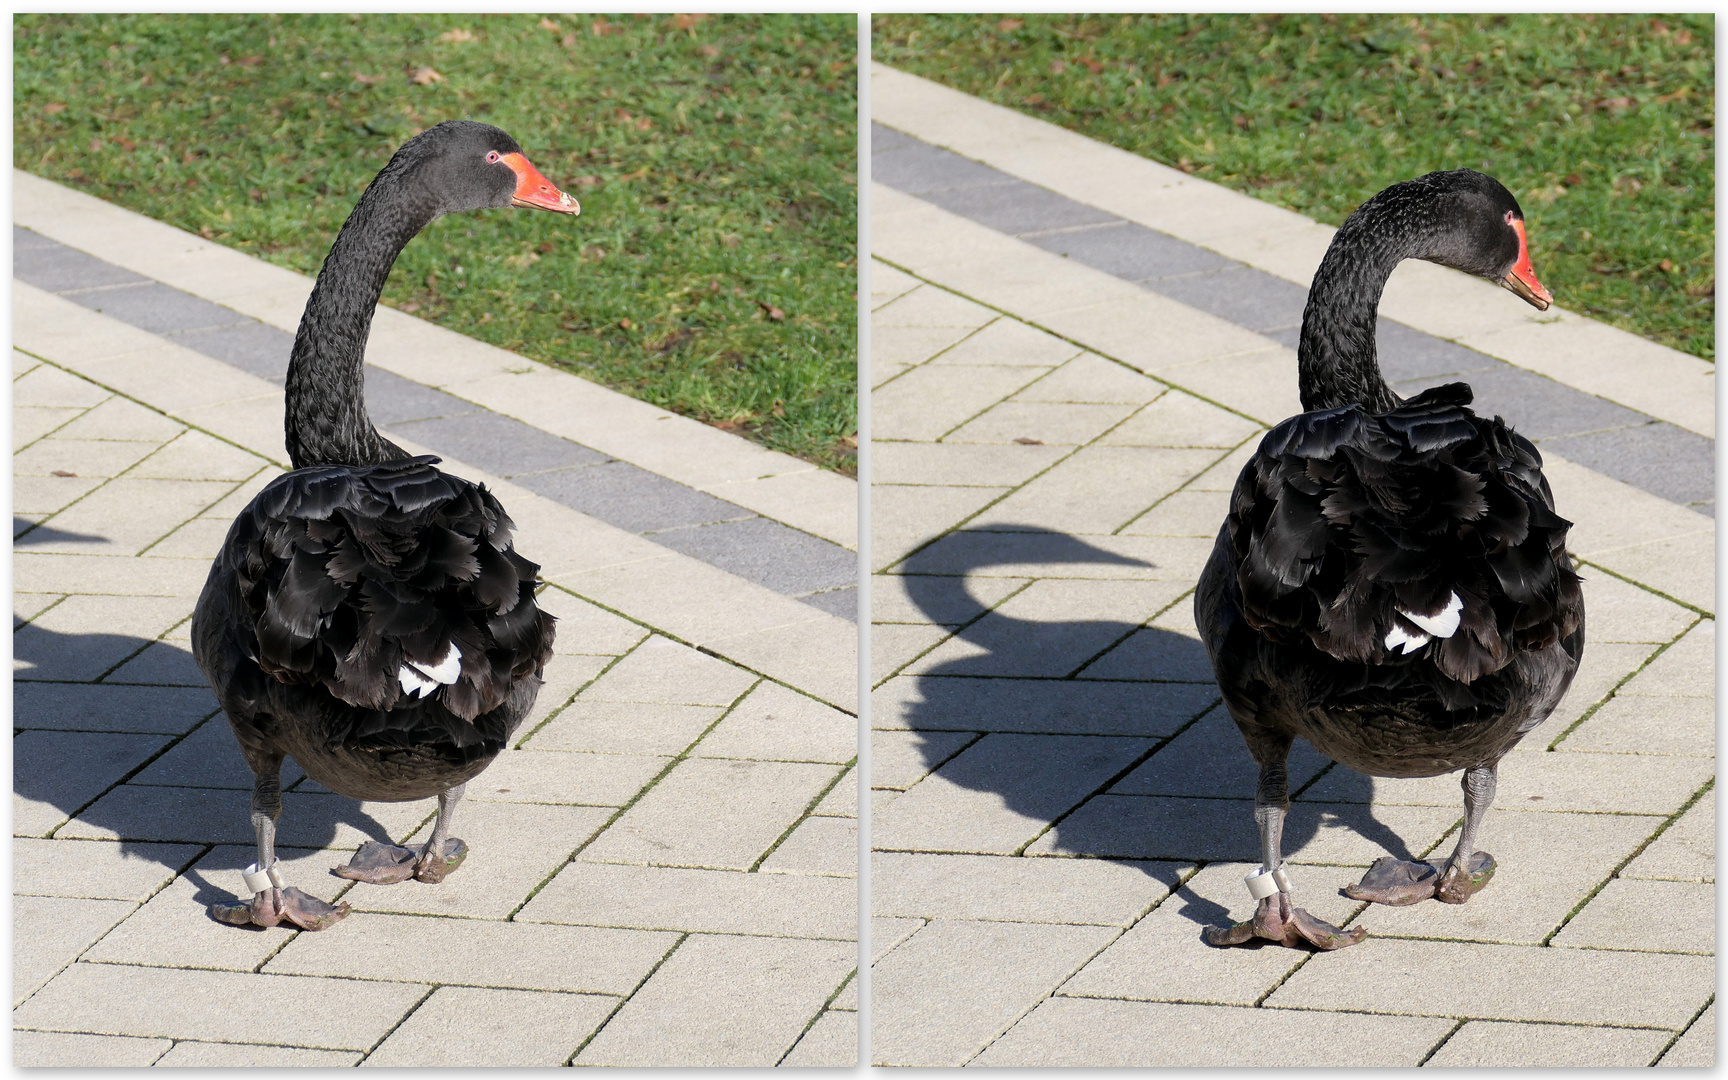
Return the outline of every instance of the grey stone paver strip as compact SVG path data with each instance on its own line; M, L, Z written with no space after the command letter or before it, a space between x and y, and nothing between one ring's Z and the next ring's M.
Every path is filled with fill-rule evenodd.
M936 919L873 965L871 1058L878 1064L909 1066L953 1066L965 1064L1049 992L1048 988L1076 970L1117 932L1114 928Z
M257 856L248 813L251 779L190 653L188 617L231 517L281 470L263 455L280 442L280 407L253 375L280 382L287 333L249 319L195 332L189 324L235 314L153 284L134 286L167 336L156 338L19 283L15 313L46 357L17 355L20 465L14 511L26 527L15 544L15 831L14 865L17 1062L242 1067L378 1064L559 1065L627 1002L638 1030L653 1031L687 1003L658 979L664 958L689 933L766 942L712 955L703 975L712 986L761 984L763 950L813 948L827 960L797 967L797 1006L776 1014L771 1065L819 1025L805 1055L837 1060L856 1018L817 1020L856 964L855 799L856 717L801 692L797 641L743 669L724 640L697 649L694 618L744 635L807 619L824 650L827 617L742 577L713 568L729 549L706 538L685 555L521 490L507 496L525 551L549 568L541 603L562 621L539 704L513 747L471 786L453 830L472 846L463 870L441 885L361 886L330 874L363 839L418 842L428 833L432 803L363 804L325 791L288 762L277 850L291 883L356 910L323 933L241 930L211 921L206 906L241 891L240 870ZM666 519L696 538L709 518L747 519L787 589L824 588L818 609L846 613L853 553L692 488L384 370L368 373L374 414L401 435L497 470L487 482L502 485L566 470L637 475L609 498L668 490L700 515ZM695 872L570 860L641 808L669 776L690 805L728 806L729 816L664 818L660 833L723 856L736 869ZM727 787L701 791L704 771L803 777L758 805L727 804ZM554 567L625 565L651 559L637 593L600 595ZM722 1060L696 1037L665 1051L671 1064L702 1065ZM163 371L158 386L141 383L113 353L133 351ZM497 460L486 436L515 431L519 452ZM725 715L731 720L705 750L697 742ZM443 378L473 378L451 359ZM129 387L130 398L85 376Z
M1252 807L1256 771L1218 696L1191 617L1192 589L1263 425L1295 412L1294 350L1304 297L1294 256L1316 226L1076 136L878 65L876 105L934 143L879 125L873 129L873 567L872 810L874 941L872 1059L877 1064L1296 1067L1443 1064L1650 1064L1656 1055L1710 1064L1710 1035L1681 1035L1712 999L1714 861L1713 452L1709 420L1677 398L1593 375L1539 374L1528 350L1500 352L1525 368L1382 317L1380 356L1400 393L1463 377L1479 401L1541 441L1584 574L1591 642L1566 702L1503 766L1482 846L1500 859L1497 879L1467 905L1364 906L1339 894L1377 856L1445 854L1462 814L1458 776L1398 781L1363 777L1297 745L1284 847L1301 903L1323 919L1370 930L1366 942L1340 952L1206 946L1201 929L1245 917L1251 905L1240 880L1260 854ZM1054 950L1084 921L1105 934L1077 965L1016 984L1020 1005L1003 1016L999 995L1026 971L1022 955ZM1019 950L966 950L942 944L990 926L1017 928ZM1137 749L1088 786L1076 764L1110 744ZM1452 324L1403 295L1387 304L1427 327ZM1002 755L1008 735L1041 739L1037 753ZM1619 400L1666 410L1658 421Z
M1646 1066L1672 1037L1665 1031L1571 1025L1472 1021L1461 1026L1424 1064L1430 1067L1516 1066L1589 1068Z
M153 1064L176 1044L171 1040L16 1030L13 1034L13 1064L17 1067L141 1067Z
M1053 997L1040 1005L1030 1016L974 1060L979 1066L1072 1065L1252 1068L1272 1060L1291 1067L1415 1066L1452 1026L1450 1021L1430 1018L1315 1013Z
M778 1064L855 964L855 953L845 942L696 934L686 940L656 972L655 980L636 993L576 1056L576 1064L630 1066L672 1065L699 1058L715 1065L758 1066Z
M585 1037L617 1007L615 999L587 994L550 994L444 985L425 1001L369 1055L364 1065L386 1067L542 1067L563 1065Z

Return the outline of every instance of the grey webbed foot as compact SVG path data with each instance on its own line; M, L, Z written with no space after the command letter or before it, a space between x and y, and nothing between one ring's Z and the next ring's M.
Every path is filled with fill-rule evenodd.
M288 922L304 930L315 931L324 929L345 917L350 911L350 905L345 902L334 905L326 903L296 887L289 886L281 889L271 888L255 894L250 900L219 901L210 905L209 914L216 920L230 925L272 927Z
M1367 935L1365 928L1357 927L1347 931L1313 916L1304 909L1294 906L1287 893L1279 892L1260 901L1252 919L1226 927L1208 927L1205 932L1206 943L1220 947L1243 944L1257 938L1273 941L1288 947L1297 947L1304 941L1321 950L1331 951L1360 943Z
M454 838L444 840L440 851L434 852L430 841L419 849L367 840L346 864L334 869L338 876L380 885L399 883L412 877L426 883L439 883L461 865L468 851L464 842Z
M1347 886L1341 891L1350 898L1393 906L1406 906L1431 897L1450 903L1463 903L1488 884L1496 869L1493 857L1484 852L1474 852L1464 865L1452 865L1448 858L1418 862L1406 861L1387 856L1377 859L1359 883Z

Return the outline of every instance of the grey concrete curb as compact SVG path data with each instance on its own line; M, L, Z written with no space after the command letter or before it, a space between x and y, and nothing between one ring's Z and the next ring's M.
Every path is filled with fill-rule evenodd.
M1295 349L1307 290L1293 282L1068 197L878 123L872 123L872 180L985 226L1135 284ZM1475 389L1477 410L1504 415L1526 436L1574 462L1694 510L1714 516L1714 440L1382 316L1378 333L1381 363L1394 387L1407 396L1432 385L1463 379Z
M830 613L856 622L857 553L645 469L369 364L366 401L373 419L385 431L475 465L573 509ZM14 225L14 277L282 386L294 335L240 313L120 267L26 229ZM28 546L27 531L14 544Z

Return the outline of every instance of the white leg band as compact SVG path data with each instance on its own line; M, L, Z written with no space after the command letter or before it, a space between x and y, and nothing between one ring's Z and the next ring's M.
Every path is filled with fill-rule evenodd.
M1245 877L1244 881L1252 897L1256 901L1264 899L1279 891L1290 892L1290 885L1288 874L1281 865L1277 870L1268 872L1261 868L1256 870Z
M262 892L272 887L279 888L283 887L281 875L274 864L265 871L259 871L256 863L248 866L242 873L244 883L246 888L254 894Z

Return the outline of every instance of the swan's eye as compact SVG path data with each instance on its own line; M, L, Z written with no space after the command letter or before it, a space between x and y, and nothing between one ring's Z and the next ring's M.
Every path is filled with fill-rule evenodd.
M496 163L502 160L500 153L495 150L488 152L486 159L487 163ZM1510 221L1510 214L1508 214L1508 221Z
M1509 210L1505 214L1504 219L1505 223L1509 226L1513 225L1515 220L1515 216L1514 212Z

